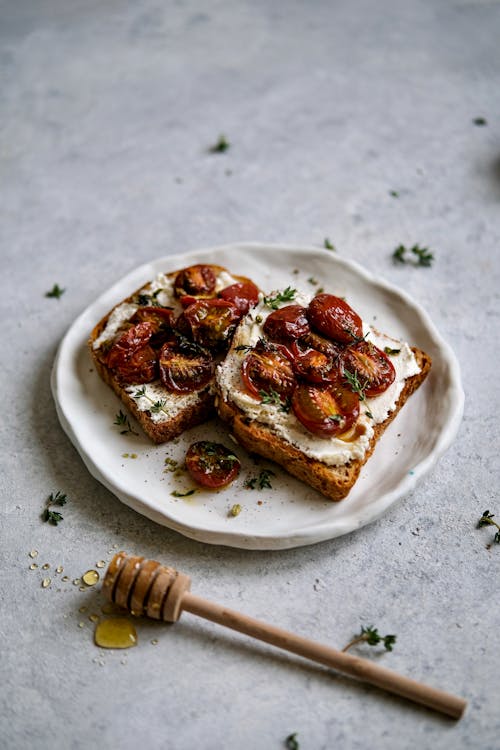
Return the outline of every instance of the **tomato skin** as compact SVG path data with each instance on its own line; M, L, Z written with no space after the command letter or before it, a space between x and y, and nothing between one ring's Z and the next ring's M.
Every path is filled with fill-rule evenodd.
M393 364L384 352L369 341L362 341L347 348L344 355L343 368L356 375L366 397L373 397L382 393L394 382L396 374Z
M338 381L342 378L342 371L337 361L314 349L309 348L305 350L298 350L293 361L293 367L295 372L298 377L310 383L325 384Z
M153 334L149 343L155 349L159 349L166 339L172 332L174 321L174 314L172 309L154 306L138 307L138 309L130 320L131 323L146 322L150 323L153 327Z
M338 362L341 360L345 347L311 330L299 339L293 344L292 349L294 356L299 356L305 350L311 348L325 355L334 362Z
M177 297L182 297L183 295L204 296L208 296L213 295L216 284L216 275L212 266L205 264L196 264L183 269L177 273L174 282L174 292Z
M271 348L257 347L248 353L242 363L241 372L243 383L251 395L258 400L262 400L262 392L270 394L273 390L285 402L290 398L296 385L296 381L292 366L287 356L276 347Z
M310 330L306 308L299 305L288 305L272 312L266 319L263 326L264 333L273 341L285 344L288 344L307 334Z
M159 356L159 371L161 383L167 390L178 393L188 393L199 390L206 386L213 376L215 369L215 363L210 355L202 350L189 352L183 351L183 347L176 341L169 340L162 346Z
M235 328L240 319L240 315L235 305L228 301L214 298L198 300L185 309L178 319L176 326L180 332L202 346L217 351L227 348Z
M148 321L136 324L120 335L111 347L107 355L106 363L120 381L130 384L139 384L151 382L156 376L156 355L149 343L154 331L153 325Z
M244 282L238 282L222 289L218 295L220 298L233 303L239 311L242 316L248 313L249 309L258 303L259 295L259 289L251 280Z
M344 300L331 294L323 293L315 296L308 306L308 318L311 325L315 330L335 341L345 344L351 344L362 338L363 334L361 317Z
M241 467L240 462L234 454L222 444L206 441L199 441L192 444L189 448L186 455L186 468L190 475L197 484L210 489L218 489L226 486L232 482L238 475Z
M356 421L359 415L359 396L348 389L339 384L328 386L318 386L304 383L298 385L292 396L292 408L295 415L304 427L316 436L324 438L331 438L348 430Z

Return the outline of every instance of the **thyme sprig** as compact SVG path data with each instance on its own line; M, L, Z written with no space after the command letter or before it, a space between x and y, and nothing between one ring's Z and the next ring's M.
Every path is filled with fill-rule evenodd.
M125 429L120 430L120 434L125 434L130 433L134 435L138 436L139 433L132 428L131 424L127 415L120 410L115 416L115 421L113 422L114 426L122 427Z
M157 413L162 412L168 415L169 411L164 408L166 405L166 400L164 399L155 400L146 393L146 386L141 386L143 387L137 389L133 395L133 398L137 400L140 398L145 398L151 405L150 411L153 413Z
M371 646L375 646L382 642L386 651L392 651L396 640L396 635L390 634L383 636L379 634L378 629L372 626L366 627L363 626L359 634L358 634L341 650L345 652L353 646L361 642L365 642Z
M362 384L359 380L357 373L344 369L343 374L346 381L349 386L353 392L358 394L359 397L362 402L366 402L366 397L365 390L368 384L368 381L366 381ZM373 419L373 415L368 409L365 413L369 418Z
M288 413L290 409L290 403L288 399L283 399L281 395L277 391L270 387L269 391L262 390L258 391L261 398L261 403L271 405L278 406L282 412Z
M281 292L277 292L274 296L270 296L264 297L264 304L274 310L278 310L281 303L290 301L294 300L297 290L289 286Z
M285 746L286 750L300 750L300 746L298 741L297 738L297 732L294 732L286 737L285 742Z
M402 244L395 248L392 255L393 261L397 264L408 264L425 267L430 267L434 259L434 254L425 247L421 247L417 244L413 245L409 250ZM408 253L412 253L414 257L408 256Z
M494 536L493 542L500 544L500 524L493 520L494 514L489 513L489 510L485 510L482 515L477 524L477 529L487 525L491 525L496 527L497 531Z
M46 501L46 506L41 515L42 520L56 526L63 520L62 514L56 511L50 510L50 506L64 506L67 502L67 495L58 490L55 494L51 493Z

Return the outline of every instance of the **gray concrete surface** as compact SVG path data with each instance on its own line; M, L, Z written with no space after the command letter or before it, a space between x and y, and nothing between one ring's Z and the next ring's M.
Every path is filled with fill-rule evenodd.
M1 150L2 480L1 746L6 749L157 748L161 750L281 748L287 735L297 731L301 749L498 748L500 728L498 575L500 571L500 545L487 546L495 530L475 528L485 507L500 516L499 420L500 156L500 3L484 1L338 2L199 2L40 0L0 3L0 146ZM58 424L48 380L58 342L79 312L128 270L153 257L226 242L253 240L321 245L327 236L342 256L354 259L411 293L425 308L460 360L466 394L465 418L455 444L418 488L376 523L342 539L288 552L252 553L194 543L129 511L91 477ZM173 628L140 623L138 647L127 652L104 652L93 646L90 614L99 607L98 593L84 593L55 573L57 564L73 580L116 547L171 561L192 575L198 593L340 647L364 623L398 635L393 654L365 653L378 662L469 698L466 716L456 723L187 616ZM436 254L432 268L395 267L390 256L396 244L427 244ZM39 521L45 498L58 488L69 494L63 522L55 528ZM221 132L233 145L225 155L206 154ZM44 298L55 281L67 290L60 300ZM43 589L41 564L50 563L51 587ZM37 548L40 568L31 572L29 550Z

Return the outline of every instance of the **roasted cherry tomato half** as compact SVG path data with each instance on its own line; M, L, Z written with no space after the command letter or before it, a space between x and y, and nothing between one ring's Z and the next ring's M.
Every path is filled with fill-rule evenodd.
M184 310L177 322L177 329L182 333L204 347L215 350L223 350L228 344L240 317L238 310L232 303L221 299L204 299L197 301Z
M131 319L131 323L146 322L150 323L153 327L153 334L149 343L153 348L158 349L164 342L167 337L171 334L174 321L174 316L172 308L168 308L153 306L138 307L138 309Z
M222 444L208 441L198 441L190 446L187 452L185 461L187 470L196 483L206 488L217 489L224 487L233 481L240 471L240 463L236 455Z
M297 353L293 360L293 368L298 377L310 383L322 383L335 382L342 378L342 371L337 360L330 357L314 349L301 350L297 348Z
M292 349L294 356L299 356L301 352L306 351L310 348L315 349L334 361L340 361L342 354L344 350L344 346L334 342L327 338L311 330L293 344Z
M306 314L306 308L299 305L288 305L272 312L266 319L263 326L264 333L273 341L285 344L288 344L307 334L310 329L308 320Z
M363 335L361 318L343 299L327 293L323 293L315 296L308 306L308 318L311 325L315 330L335 341L346 344L351 344L361 339Z
M170 391L181 393L187 393L199 390L206 386L213 376L216 364L210 355L199 347L194 346L190 349L181 345L176 341L168 341L162 346L159 356L159 370L161 383Z
M343 368L349 372L355 374L365 396L374 397L385 391L395 380L395 370L392 363L383 351L370 342L365 340L345 349Z
M275 393L278 399L285 402L290 398L296 385L296 381L291 363L286 355L276 347L257 347L247 354L243 361L241 370L243 382L248 391L257 399L262 400L264 394L271 396Z
M239 282L226 287L219 292L219 297L234 304L242 315L247 314L250 308L256 305L258 301L259 291L257 286L250 280L245 282Z
M149 343L154 332L152 324L148 322L143 322L132 326L119 337L111 347L107 356L107 365L116 375L118 379L125 383L136 384L151 382L156 376L156 355Z
M292 409L298 420L311 432L319 437L328 438L341 434L353 426L359 415L359 398L357 394L339 384L325 387L306 384L300 384L295 390L292 397Z
M198 264L183 269L177 273L174 283L174 292L177 297L182 297L183 295L204 296L209 296L214 294L216 283L216 275L213 269L210 265L202 264Z

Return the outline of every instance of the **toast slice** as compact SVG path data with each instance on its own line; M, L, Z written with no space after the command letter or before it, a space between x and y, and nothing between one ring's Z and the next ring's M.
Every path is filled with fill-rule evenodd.
M292 411L285 415L274 405L259 403L245 387L241 374L241 365L250 344L262 339L262 326L256 326L256 320L259 324L266 313L261 306L252 310L236 331L231 348L224 362L219 365L217 372L218 395L217 404L218 414L229 426L237 441L250 452L274 461L291 474L320 492L330 500L338 501L346 497L356 482L362 467L372 454L380 437L415 390L423 383L431 368L431 357L421 350L383 335L371 328L371 334L378 345L393 353L398 378L386 395L364 399L357 423L341 439L314 436L298 421Z
M257 289L247 277L234 276L221 266L210 264L209 268L215 278L215 286L212 290L203 289L203 278L198 289L183 282L186 273L203 266L193 266L173 272L161 274L119 303L100 320L92 331L88 343L90 352L98 374L120 399L128 411L132 413L148 437L157 444L171 440L186 430L206 421L214 415L214 369L230 342L230 334L223 345L209 337L200 344L196 343L196 337L189 325L185 325L185 311L190 304L205 300L219 299L221 292L237 284L248 284ZM180 391L163 382L158 362L164 342L174 338L177 343L182 339L182 347L196 359L196 351L212 359L211 375L204 369L204 376L197 386ZM119 350L120 344L139 319L154 319L159 315L163 316L152 337L145 341L139 359L146 361L138 368L126 363L127 353ZM227 307L222 307L221 314L227 311ZM113 366L118 360L119 366Z

